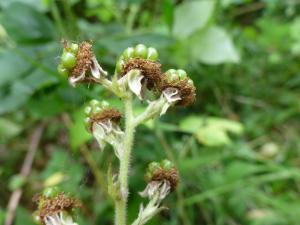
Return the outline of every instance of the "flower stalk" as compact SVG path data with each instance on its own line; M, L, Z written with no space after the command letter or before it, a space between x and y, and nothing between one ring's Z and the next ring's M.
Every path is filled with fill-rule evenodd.
M92 100L85 109L85 123L88 130L98 142L101 150L108 144L112 146L114 153L119 160L119 169L117 175L113 175L111 165L108 169L108 192L115 204L115 225L127 225L127 208L129 192L128 177L136 127L142 123L163 115L169 108L177 105L186 106L192 103L195 99L195 86L184 70L177 70L171 69L164 73L161 70L161 64L157 62L158 54L155 48L140 44L136 46L125 49L117 61L114 75L109 79L108 74L101 66L92 50L92 45L89 41L78 44L64 42L64 49L58 69L59 73L67 78L73 87L81 83L88 83L100 85L110 91L122 100L124 105L124 115L105 101ZM147 182L146 189L139 194L150 201L145 207L141 204L137 218L131 225L144 225L154 216L164 209L161 202L177 187L179 176L177 170L170 161L164 160L159 163L155 162L150 163L145 177ZM70 215L65 216L65 211L72 206L76 206L75 201L65 197L61 194L53 200L47 196L39 199L39 206L40 212L39 217L44 225L77 225ZM134 96L149 104L140 115L134 115ZM47 211L49 204L57 204L56 199L65 201L63 207L51 212ZM125 126L123 131L121 121L123 117L125 121Z

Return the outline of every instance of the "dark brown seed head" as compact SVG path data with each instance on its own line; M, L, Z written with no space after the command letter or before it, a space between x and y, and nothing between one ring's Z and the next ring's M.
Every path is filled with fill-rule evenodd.
M90 120L90 126L89 128L91 132L92 130L92 126L94 122L103 122L109 120L117 124L121 123L120 122L121 117L122 117L120 112L118 110L111 108L107 108L109 109L105 109L98 113L92 114L91 113Z
M165 180L169 182L171 187L171 191L174 191L176 188L178 184L179 180L179 175L177 170L175 167L168 170L161 168L162 169L157 169L154 173L151 178L151 181L161 181Z
M76 208L81 207L81 204L75 199L67 196L62 192L53 198L47 198L41 195L37 197L36 196L34 200L38 205L38 209L39 215L41 222L45 225L44 221L47 216L50 216L62 211L65 211L71 213L72 209Z
M147 82L147 89L151 89L159 84L161 77L161 64L157 62L151 60L139 58L133 58L128 61L123 65L122 70L122 76L123 76L133 69L137 69L141 71L141 73L145 78Z
M92 47L91 43L85 41L80 43L78 51L76 60L76 64L74 68L71 73L71 75L76 77L82 74L82 72L87 71L90 67L92 63L93 52L92 51Z
M163 74L159 87L159 89L161 92L168 88L176 88L179 92L179 94L181 98L182 99L177 102L177 105L186 106L190 105L191 104L195 101L196 97L196 89L194 85L189 83L189 79L187 78L180 80L169 81L166 74Z

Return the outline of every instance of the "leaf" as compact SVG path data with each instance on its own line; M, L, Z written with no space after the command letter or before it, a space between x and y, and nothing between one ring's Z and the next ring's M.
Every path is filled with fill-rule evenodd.
M9 7L10 4L17 2L19 2L27 4L33 7L39 11L45 11L46 9L45 1L28 0L1 0L0 4L1 8L5 9L5 8Z
M231 63L239 63L240 59L239 55L234 46L230 37L226 32L226 31L219 27L214 26L209 28L203 33L198 33L191 38L190 43L191 54L193 58L207 64L219 64L228 62Z
M10 191L14 191L15 190L22 187L24 185L26 181L24 177L20 175L15 175L11 177L9 183L9 187Z
M19 125L10 120L2 118L0 118L0 143L2 143L6 141L8 139L14 137L20 133L22 129L23 128Z
M180 38L184 38L187 37L196 31L204 27L207 23L212 15L213 11L214 11L215 1L213 0L204 0L200 1L195 1L185 2L182 4L176 7L175 12L174 20L173 33L176 37Z
M180 123L179 127L182 131L194 134L198 141L203 144L209 146L216 146L227 145L231 143L231 139L229 138L228 133L233 133L237 135L241 134L243 132L243 128L242 124L238 122L220 118L212 117L190 116L185 119Z
M92 138L92 136L86 129L84 125L84 120L85 116L83 108L81 108L81 109L75 112L73 116L73 121L69 129L70 142L72 149L76 149L86 142Z
M52 25L48 18L38 11L30 6L26 4L18 2L14 2L5 9L1 18L1 22L4 26L7 31L9 36L13 38L16 42L25 44L29 44L44 43L49 41L53 39L54 35L54 30Z

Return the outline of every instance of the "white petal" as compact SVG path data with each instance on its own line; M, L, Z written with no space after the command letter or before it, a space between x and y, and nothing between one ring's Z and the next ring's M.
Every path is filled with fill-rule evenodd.
M177 101L181 100L181 97L180 97L178 89L174 88L168 88L164 90L163 93L164 96L169 103L173 103Z
M103 70L99 63L98 62L95 56L93 56L92 59L92 64L90 68L91 72L93 77L97 79L100 79L101 75L102 75L106 76L107 74L107 72Z
M71 86L75 87L77 82L83 80L85 77L85 71L84 71L78 76L73 76L69 77L69 82L71 85Z

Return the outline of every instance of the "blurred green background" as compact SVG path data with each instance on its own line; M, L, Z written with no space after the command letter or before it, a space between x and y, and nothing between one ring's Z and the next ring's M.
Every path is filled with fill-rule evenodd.
M108 163L113 163L115 170L117 163L110 148L100 152L95 142L84 129L82 107L92 98L104 99L121 108L121 103L99 86L81 85L74 89L69 86L67 81L57 74L56 68L61 52L61 38L74 41L92 40L97 57L106 70L113 72L117 56L127 47L141 43L158 48L163 69L184 68L194 81L197 89L197 101L193 106L186 108L174 108L159 120L140 127L137 131L130 180L129 221L135 218L141 199L137 193L144 188L143 172L150 161L168 158L175 162L180 172L181 180L179 189L164 202L171 210L164 211L148 224L175 225L296 225L300 224L300 69L300 0L293 0L80 0L0 0L0 224L4 223L7 212L7 206L12 192L22 187L23 194L16 210L15 225L32 225L31 213L36 209L32 197L46 186L55 184L78 197L85 205L76 218L81 225L96 224L113 224L113 208L103 186ZM38 140L40 142L29 175L25 178L19 175L25 156ZM31 136L40 133L41 138Z

